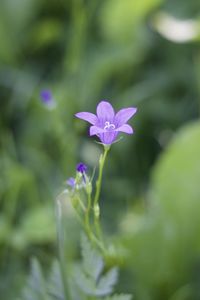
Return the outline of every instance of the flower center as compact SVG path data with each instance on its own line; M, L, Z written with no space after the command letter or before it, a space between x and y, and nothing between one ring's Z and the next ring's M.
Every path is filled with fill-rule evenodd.
M108 121L106 121L105 124L104 129L110 131L111 131L115 129L115 125L111 123Z

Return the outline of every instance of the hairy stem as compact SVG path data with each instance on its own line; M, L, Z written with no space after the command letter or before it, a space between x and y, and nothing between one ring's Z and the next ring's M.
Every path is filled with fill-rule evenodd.
M98 178L96 182L96 191L94 199L93 207L94 213L94 223L95 227L98 237L102 237L101 228L100 229L99 219L100 215L99 200L100 193L101 189L102 181L103 170L105 162L108 152L110 148L110 146L104 145L104 151L103 155L101 155L99 162L99 173Z
M62 222L62 204L61 199L58 198L56 202L56 213L57 231L57 236L58 248L58 252L60 268L62 279L64 290L64 292L65 300L71 300L71 294L70 296L69 286L67 278L67 272L65 266L66 268L65 253L64 232L64 228Z
M91 197L91 192L88 192L87 194L88 198L87 201L88 199L87 208L85 214L85 225L86 231L88 235L89 238L92 239L92 233L90 225L90 213L92 200Z

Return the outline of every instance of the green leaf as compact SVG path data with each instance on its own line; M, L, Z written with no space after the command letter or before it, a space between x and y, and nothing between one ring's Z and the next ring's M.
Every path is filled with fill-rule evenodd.
M200 190L199 186L200 170L200 162L199 158L200 150L200 121L186 125L176 132L173 139L162 154L157 162L153 172L153 177L150 198L152 203L149 210L140 226L130 242L131 246L131 260L130 269L134 268L134 271L138 279L138 294L145 294L152 298L156 289L163 291L163 282L166 282L170 291L174 291L174 286L178 287L191 281L191 270L193 262L197 261L200 253L200 238L199 234L200 230L199 214L200 206ZM152 271L156 264L156 273ZM130 227L134 225L129 222ZM148 256L145 250L148 249Z
M94 278L88 276L81 267L82 266L77 265L74 269L74 280L75 280L77 285L84 294L89 295L95 295L96 291L96 284Z
M177 134L164 153L163 153L156 166L153 173L153 194L157 199L165 212L171 216L177 223L181 221L187 226L198 225L199 221L200 197L199 181L200 175L200 162L199 158L200 150L200 122L195 122L182 128ZM193 224L195 219L198 224ZM190 221L192 217L193 222Z
M48 293L51 297L54 300L64 300L64 288L63 286L61 274L59 264L57 260L55 260L52 264L52 265L48 281L47 289L48 287Z
M113 292L113 288L116 283L117 283L118 275L118 269L116 268L112 268L112 269L105 274L105 275L100 278L97 286L96 295L101 296L107 295Z
M22 299L25 300L64 300L64 288L62 282L61 274L60 272L60 268L57 260L54 261L51 268L49 277L46 284L39 262L35 259L33 259L31 263L31 272L29 276L27 284L22 293Z
M90 243L85 235L83 235L81 241L81 250L83 259L82 264L78 265L74 268L74 277L76 282L78 286L84 294L91 296L95 296L100 297L110 295L113 291L113 286L116 284L118 276L118 272L117 268L113 268L107 272L104 272L104 263L103 259L99 253L93 247Z
M28 279L27 285L24 289L22 293L22 299L25 300L47 300L49 299L46 292L46 288L44 279L41 268L39 263L36 259L32 259L31 264L31 272Z
M104 265L103 259L102 258L98 252L92 247L87 238L85 235L82 235L81 242L81 250L83 261L83 268L86 274L93 278L96 281L98 278L103 269Z

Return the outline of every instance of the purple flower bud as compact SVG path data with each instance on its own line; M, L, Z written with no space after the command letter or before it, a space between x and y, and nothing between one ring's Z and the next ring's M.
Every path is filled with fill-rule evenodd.
M44 103L49 103L50 101L51 103L52 97L53 99L52 94L50 90L42 90L40 94L41 98Z
M87 168L87 167L84 163L80 162L81 163L77 164L76 169L77 171L83 174L86 172Z
M42 90L40 94L41 99L44 104L49 108L51 109L55 107L56 105L56 104L54 100L53 96L50 90Z
M75 188L76 183L75 178L71 177L67 180L67 184L73 188Z

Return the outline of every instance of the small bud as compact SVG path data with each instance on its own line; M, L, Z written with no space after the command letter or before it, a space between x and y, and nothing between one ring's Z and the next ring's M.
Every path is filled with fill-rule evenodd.
M43 103L48 109L52 109L56 107L56 103L50 90L42 90L40 94L41 99Z
M100 213L100 209L98 204L95 204L94 209L94 213L96 218L99 218Z
M79 203L78 198L76 195L71 198L72 204L75 209L77 208Z
M87 181L85 188L87 193L87 194L91 194L92 192L92 185L90 181Z
M80 162L77 166L76 169L77 171L83 174L86 172L87 168L87 167L84 163Z

